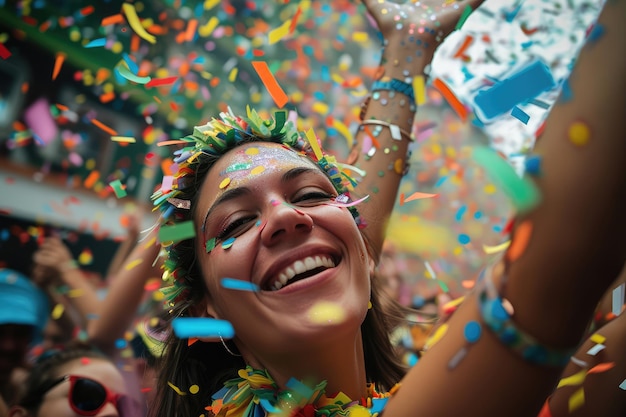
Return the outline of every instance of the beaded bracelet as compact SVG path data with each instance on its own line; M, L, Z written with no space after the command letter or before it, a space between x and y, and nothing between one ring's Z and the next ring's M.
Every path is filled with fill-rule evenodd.
M556 349L542 345L533 337L517 327L512 318L514 313L511 305L507 300L500 297L491 278L491 272L485 271L482 287L478 294L479 311L486 326L497 336L498 340L527 361L536 365L551 367L562 367L566 365L576 350L575 348L567 349Z
M414 90L412 85L402 81L394 78L388 81L384 81L380 80L374 81L371 87L371 91L384 90L391 90L405 95L411 99L411 101L415 101Z
M359 124L364 125L376 125L383 126L389 128L391 135L394 140L401 140L403 134L411 143L413 140L410 133L403 129L402 129L397 125L375 119L368 119L363 121Z

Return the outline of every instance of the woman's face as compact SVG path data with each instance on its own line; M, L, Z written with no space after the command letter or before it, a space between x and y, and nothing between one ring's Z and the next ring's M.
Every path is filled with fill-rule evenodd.
M336 192L329 179L313 162L278 144L250 143L228 152L212 167L202 186L195 218L198 239L197 254L209 293L206 311L210 316L230 321L236 332L235 342L250 362L250 351L260 355L278 355L308 346L312 349L321 342L331 341L334 335L356 335L367 312L370 290L368 257L363 239L350 213L346 208L335 205ZM257 292L228 289L220 285L222 277L257 284ZM204 246L206 241L211 250L208 254Z
M95 358L81 358L69 362L59 368L58 376L59 378L65 375L71 375L82 376L97 381L111 391L124 394L125 383L121 374L113 364L106 360ZM69 402L70 386L70 381L64 381L57 385L46 393L37 413L37 417L76 417L80 415L76 413L72 410ZM98 417L118 417L119 413L113 404L108 403L95 415Z

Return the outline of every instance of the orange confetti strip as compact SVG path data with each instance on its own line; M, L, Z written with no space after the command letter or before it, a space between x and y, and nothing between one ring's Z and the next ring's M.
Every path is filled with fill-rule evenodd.
M532 223L528 219L519 225L516 230L510 246L507 252L506 256L508 260L512 262L516 260L523 254L527 247L531 236L533 227Z
M60 71L65 60L66 56L64 53L60 52L58 53L57 53L54 65L52 77L52 80L56 80L57 77Z
M106 103L111 102L114 98L115 100L115 93L113 92L109 92L107 93L101 94L99 98L102 103Z
M134 33L131 37L131 41L130 46L131 52L135 52L134 53L138 51L140 46L140 37L135 34Z
M474 39L472 35L467 35L464 40L463 42L457 51L454 56L454 58L462 58L464 55L464 53L467 49Z
M98 171L91 171L90 173L83 183L85 188L92 188L93 186L99 178L100 175Z
M96 119L91 119L92 124L93 124L99 128L112 136L118 136L118 132L106 125Z
M291 35L294 31L297 25L297 23L302 11L301 8L301 6L298 6L298 8L295 13L291 22L291 24L289 28L289 32L287 32Z
M615 367L615 363L613 362L609 362L605 363L601 363L595 366L588 371L588 374L599 373L607 371Z
M188 21L188 23L185 36L185 40L189 42L191 42L193 39L195 35L198 26L198 22L197 19L192 19Z
M368 125L364 125L364 129L365 131L369 136L372 141L373 145L376 149L380 149L380 144L377 140L376 138L371 131Z
M416 192L405 198L405 194L403 193L400 194L400 205L404 205L404 203L416 200L421 199L436 197L438 195L436 194L432 194L426 193Z
M113 15L103 18L101 22L101 26L106 26L124 23L125 21L123 15L118 13L118 14Z
M467 117L467 110L465 107L448 87L440 78L436 78L433 83L433 86L441 93L448 103L455 111L462 121L466 121Z
M59 110L63 111L67 111L70 109L67 106L57 103L56 106Z
M277 81L274 76L271 72L266 62L262 61L252 61L252 65L259 76L277 106L281 109L288 102L288 98L286 94Z
M85 7L84 6L81 10L80 8L80 13L82 16L86 16L89 15L93 13L95 9L94 6L90 5Z
M157 143L157 146L165 146L179 144L183 144L188 142L181 140L170 140L168 141L164 141Z

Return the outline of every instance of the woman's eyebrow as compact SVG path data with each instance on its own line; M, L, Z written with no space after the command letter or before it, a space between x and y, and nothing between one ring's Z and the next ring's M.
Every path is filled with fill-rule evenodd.
M205 225L207 220L210 215L219 205L231 200L241 197L241 196L250 195L251 191L248 187L238 187L227 190L219 196L209 209L204 217L202 224L201 230L204 232Z
M297 167L289 170L284 173L281 178L281 182L285 183L298 177L304 174L311 173L318 174L316 173L323 174L317 168L305 167Z

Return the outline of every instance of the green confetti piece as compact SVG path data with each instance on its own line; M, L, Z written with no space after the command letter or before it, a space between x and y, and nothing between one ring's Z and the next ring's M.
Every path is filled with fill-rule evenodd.
M195 237L195 232L194 228L193 221L189 220L189 221L182 222L179 224L168 226L162 226L160 227L158 235L160 242L176 242L190 238Z
M206 247L206 253L210 253L215 247L216 243L216 238L212 238L207 240L205 245Z
M128 195L126 191L123 187L120 180L118 179L109 183L109 186L111 186L117 198L122 198Z
M501 186L503 190L511 200L518 212L522 212L530 209L538 203L540 199L540 195L539 191L533 182L525 178L520 178L510 164L489 148L482 148L478 147L473 149L472 155L474 160L485 169L487 175Z
M446 283L440 280L438 280L436 281L441 288L443 292L447 293L449 292L449 288Z
M456 30L459 30L463 25L472 12L472 8L468 5L466 5L460 18L456 25Z

